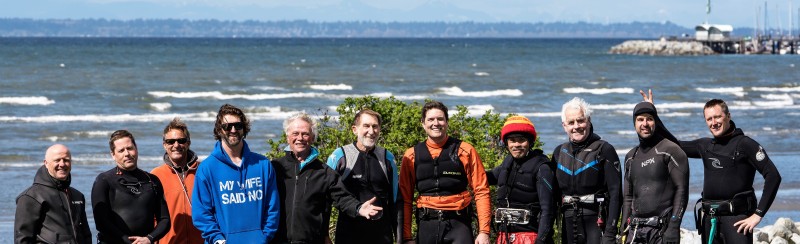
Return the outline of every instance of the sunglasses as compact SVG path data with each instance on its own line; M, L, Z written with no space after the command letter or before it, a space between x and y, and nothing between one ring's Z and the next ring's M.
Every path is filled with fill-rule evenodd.
M232 127L233 128L236 128L237 131L243 130L245 126L245 123L241 122L236 122L234 123L223 123L221 126L224 131L230 131Z
M180 144L184 144L188 142L190 140L187 138L180 138L178 139L165 139L164 142L166 144L171 145L177 142Z

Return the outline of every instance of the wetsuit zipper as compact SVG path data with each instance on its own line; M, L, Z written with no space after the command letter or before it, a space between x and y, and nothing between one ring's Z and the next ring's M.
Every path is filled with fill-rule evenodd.
M298 169L300 166L299 162L294 168L295 172L295 177L293 191L292 197L293 195L291 210L291 218L287 219L287 229L288 233L287 238L289 242L292 242L293 236L293 224L295 217L296 208L295 207L297 191L297 188L299 180L299 176Z

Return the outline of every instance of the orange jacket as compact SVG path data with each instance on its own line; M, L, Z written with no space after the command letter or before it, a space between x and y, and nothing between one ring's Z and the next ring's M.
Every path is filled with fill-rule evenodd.
M164 198L167 204L171 221L171 226L170 231L158 242L167 244L180 243L203 243L203 239L200 232L193 224L191 214L191 200L196 170L201 161L195 161L195 163L190 163L182 183L180 177L176 171L169 165L163 164L153 169L151 173L157 176L164 186Z
M491 207L490 198L490 192L486 175L482 162L477 152L472 145L466 142L462 142L458 151L458 157L463 164L466 172L470 187L474 193L478 216L479 228L480 233L490 234ZM416 185L416 177L414 163L415 155L414 148L412 147L405 151L402 160L400 175L399 189L403 199L403 212L404 216L403 223L403 240L408 240L412 239L411 227L412 215L412 202ZM420 196L416 199L418 208L428 208L444 210L460 210L468 206L472 201L472 196L468 190L459 194L447 196ZM446 139L440 144L437 144L428 138L425 143L433 158L438 158Z

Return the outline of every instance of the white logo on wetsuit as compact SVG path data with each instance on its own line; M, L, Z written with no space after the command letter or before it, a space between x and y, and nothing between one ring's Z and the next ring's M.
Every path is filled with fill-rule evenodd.
M760 146L759 145L759 149L756 155L756 157L757 161L761 161L765 159L766 156L764 152L762 147Z
M655 163L655 159L653 158L651 158L641 163L641 166L644 167L645 167L651 164Z
M363 175L359 174L355 175L353 175L352 178L355 179L359 179L363 177Z
M711 165L715 168L722 169L721 163L719 159L715 158L710 158L708 159L712 160Z

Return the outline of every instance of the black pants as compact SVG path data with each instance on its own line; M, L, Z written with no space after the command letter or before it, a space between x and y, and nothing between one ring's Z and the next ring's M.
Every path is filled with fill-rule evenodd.
M474 243L472 234L471 219L469 216L462 216L462 217L443 219L428 219L422 218L419 220L418 227L417 244L470 244Z
M384 215L379 220L368 220L360 216L355 218L339 214L335 235L335 242L338 244L356 244L360 243L379 244L393 244L393 229L390 216Z
M713 244L753 244L753 234L749 233L745 234L737 233L737 227L734 227L734 223L749 217L748 213L743 215L725 216L717 216L717 225L716 234L714 238ZM702 236L702 243L708 243L711 227L710 216L706 215L703 219L704 226Z
M577 223L575 223L574 212L572 208L565 210L563 217L563 222L561 230L562 244L600 244L602 239L601 232L602 231L597 225L597 212L589 209L582 209L580 215L578 216ZM577 224L577 229L575 225L575 224Z

